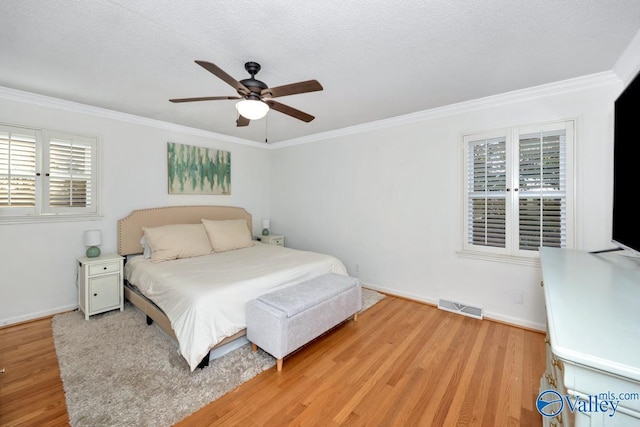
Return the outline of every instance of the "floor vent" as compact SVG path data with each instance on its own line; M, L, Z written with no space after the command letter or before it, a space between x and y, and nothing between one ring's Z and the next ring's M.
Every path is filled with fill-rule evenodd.
M448 300L440 299L438 303L438 308L447 311L471 317L478 319L483 319L483 308L476 307Z

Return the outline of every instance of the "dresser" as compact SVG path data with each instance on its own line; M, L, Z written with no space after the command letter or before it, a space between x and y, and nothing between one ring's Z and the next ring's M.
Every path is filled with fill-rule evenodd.
M536 402L545 426L640 426L640 259L625 256L621 253L590 254L586 252L543 247L540 252L547 321L547 335L546 339L547 365L540 382L540 395Z

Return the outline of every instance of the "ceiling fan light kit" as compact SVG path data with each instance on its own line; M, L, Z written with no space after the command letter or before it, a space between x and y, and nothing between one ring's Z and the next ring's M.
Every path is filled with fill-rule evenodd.
M218 100L241 100L235 104L239 115L236 123L238 127L247 126L251 120L257 120L265 117L267 113L271 109L305 122L311 122L315 117L299 110L273 100L278 97L324 90L317 80L311 80L270 88L262 81L255 79L255 75L260 71L261 65L255 62L245 62L245 69L252 77L238 81L214 64L206 61L195 60L196 63L234 88L239 96L214 96L190 98L170 99L169 101L175 103Z
M238 102L235 107L240 115L250 120L257 120L265 117L269 110L269 106L265 103L261 101L249 99L245 99Z

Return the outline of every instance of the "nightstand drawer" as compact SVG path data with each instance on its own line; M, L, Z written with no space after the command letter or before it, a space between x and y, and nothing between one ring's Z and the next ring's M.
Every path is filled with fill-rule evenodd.
M265 244L283 246L285 245L285 237L286 236L282 235L271 234L271 235L256 236L256 240L258 240Z
M269 242L270 244L284 246L284 237L276 237L269 239Z
M102 264L90 265L89 268L89 276L91 276L108 273L115 272L120 272L120 262L118 261L116 262L106 263Z

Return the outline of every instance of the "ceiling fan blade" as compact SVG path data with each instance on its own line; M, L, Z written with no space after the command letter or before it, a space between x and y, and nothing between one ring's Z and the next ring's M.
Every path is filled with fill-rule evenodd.
M248 126L251 120L241 115L240 114L236 122L238 128L239 127Z
M282 113L303 121L306 122L311 122L315 117L294 108L275 101L267 100L266 103L273 109Z
M172 99L168 100L171 102L176 103L188 102L201 101L222 100L226 100L241 99L241 97L223 96L212 96L208 97L202 97L190 98Z
M251 92L244 85L232 77L220 68L214 64L206 61L196 60L195 62L219 78L224 81L235 89L240 93L247 95Z
M314 80L310 80L301 82L289 84L271 88L264 89L261 94L266 97L273 98L291 95L296 94L305 93L324 90L322 86L318 81Z

